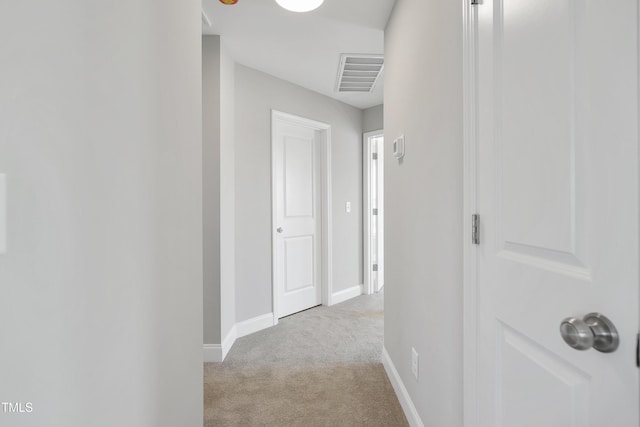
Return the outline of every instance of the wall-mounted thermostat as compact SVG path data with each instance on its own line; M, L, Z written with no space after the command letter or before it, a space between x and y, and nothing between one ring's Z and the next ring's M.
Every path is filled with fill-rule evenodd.
M404 149L405 143L405 139L404 135L401 135L393 141L393 155L396 159L400 159L404 156L405 148Z

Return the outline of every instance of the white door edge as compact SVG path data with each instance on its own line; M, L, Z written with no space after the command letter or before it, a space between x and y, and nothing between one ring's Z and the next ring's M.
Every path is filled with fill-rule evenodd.
M471 243L471 216L476 213L477 205L476 199L477 187L476 169L477 165L477 93L476 66L477 62L476 41L476 33L477 17L475 7L470 0L462 0L463 18L463 174L463 327L463 427L478 427L478 403L477 378L478 374L477 287L477 253L476 246Z
M363 253L364 257L363 262L363 269L364 291L366 295L372 295L375 291L371 273L372 266L370 241L369 236L372 234L370 217L371 207L370 193L371 191L370 166L370 161L372 153L371 146L369 140L373 137L383 135L383 130L377 130L364 133L363 136Z
M320 171L322 183L322 192L321 196L322 204L321 248L322 246L321 261L322 269L321 274L322 304L328 306L332 305L332 227L331 214L332 210L331 171L331 126L325 123L287 113L271 109L271 171L272 233L272 273L271 278L272 288L272 310L274 318L274 326L278 323L279 316L275 273L276 269L276 212L276 206L274 202L276 198L276 189L274 185L276 181L275 173L276 171L274 153L276 137L275 133L277 121L289 123L307 127L319 131L321 135L321 166Z

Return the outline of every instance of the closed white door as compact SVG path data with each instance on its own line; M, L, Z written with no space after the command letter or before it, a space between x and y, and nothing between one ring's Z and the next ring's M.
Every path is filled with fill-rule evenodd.
M640 410L638 369L636 361L639 303L638 44L638 0L484 0L475 7L477 15L478 83L477 210L480 215L480 243L477 250L477 414L480 427L638 427ZM571 348L560 335L561 320L573 316L579 321L590 312L599 312L611 320L619 332L619 347L611 353ZM597 327L583 329L584 336L568 338L588 344ZM585 324L564 325L568 334Z
M310 127L281 120L274 120L273 162L274 168L275 204L275 281L277 304L277 316L282 317L321 304L321 223L320 132Z

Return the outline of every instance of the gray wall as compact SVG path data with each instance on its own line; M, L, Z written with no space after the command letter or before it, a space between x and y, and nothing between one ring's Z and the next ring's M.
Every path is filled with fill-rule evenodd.
M220 285L220 213L220 149L221 133L220 129L221 115L220 59L221 53L220 36L202 36L202 52L203 152L203 219L204 239L203 244L204 266L203 290L204 308L203 316L204 322L204 344L221 344Z
M235 150L234 145L235 63L229 55L221 38L215 35L202 36L203 50L203 157L204 269L204 344L219 344L231 330L235 324Z
M397 0L385 33L385 112L384 119L385 141L391 141L400 134L405 133L405 157L400 163L392 157L391 144L385 144L385 345L425 425L457 427L462 425L462 178L462 19L461 2L446 0ZM420 378L418 382L412 376L410 366L412 345L420 355Z
M272 311L271 277L271 108L330 124L332 128L333 198L333 227L334 239L333 262L333 292L362 284L362 116L362 111L319 94L252 69L236 64L236 285L237 321L243 321ZM351 214L345 213L345 204L348 200L353 204Z
M383 112L384 106L383 104L363 110L363 132L377 131L383 129L384 124L383 117Z
M8 252L0 257L0 324L2 328L0 359L0 397L5 402L33 402L32 414L8 415L0 411L0 426L202 426L202 300L201 39L200 0L162 1L93 2L65 0L58 2L2 2L0 6L0 39L2 43L0 74L0 171L8 176Z
M221 310L221 337L222 341L236 324L235 281L235 165L235 62L231 57L225 47L224 41L221 37L220 76L220 94L221 98L220 123L220 210L220 257L221 269L220 274Z

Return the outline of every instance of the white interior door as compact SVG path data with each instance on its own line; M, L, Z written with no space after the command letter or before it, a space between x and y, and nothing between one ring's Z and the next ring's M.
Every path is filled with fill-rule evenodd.
M381 291L384 285L384 172L384 136L382 131L364 133L363 144L364 164L363 173L363 179L364 187L363 191L365 208L363 212L365 253L364 277L367 294Z
M477 425L512 427L637 427L639 423L639 386L636 356L639 305L638 112L638 0L483 0L477 7L478 144L477 149L477 210L480 215L480 244L477 250ZM621 340L616 352L580 351L569 347L560 336L559 326L564 317L581 317L590 312L601 312L616 325Z
M321 304L322 298L321 263L322 249L321 228L322 222L321 211L320 146L320 132L310 127L282 120L274 120L273 162L274 166L275 206L275 281L277 304L277 316L282 317Z

